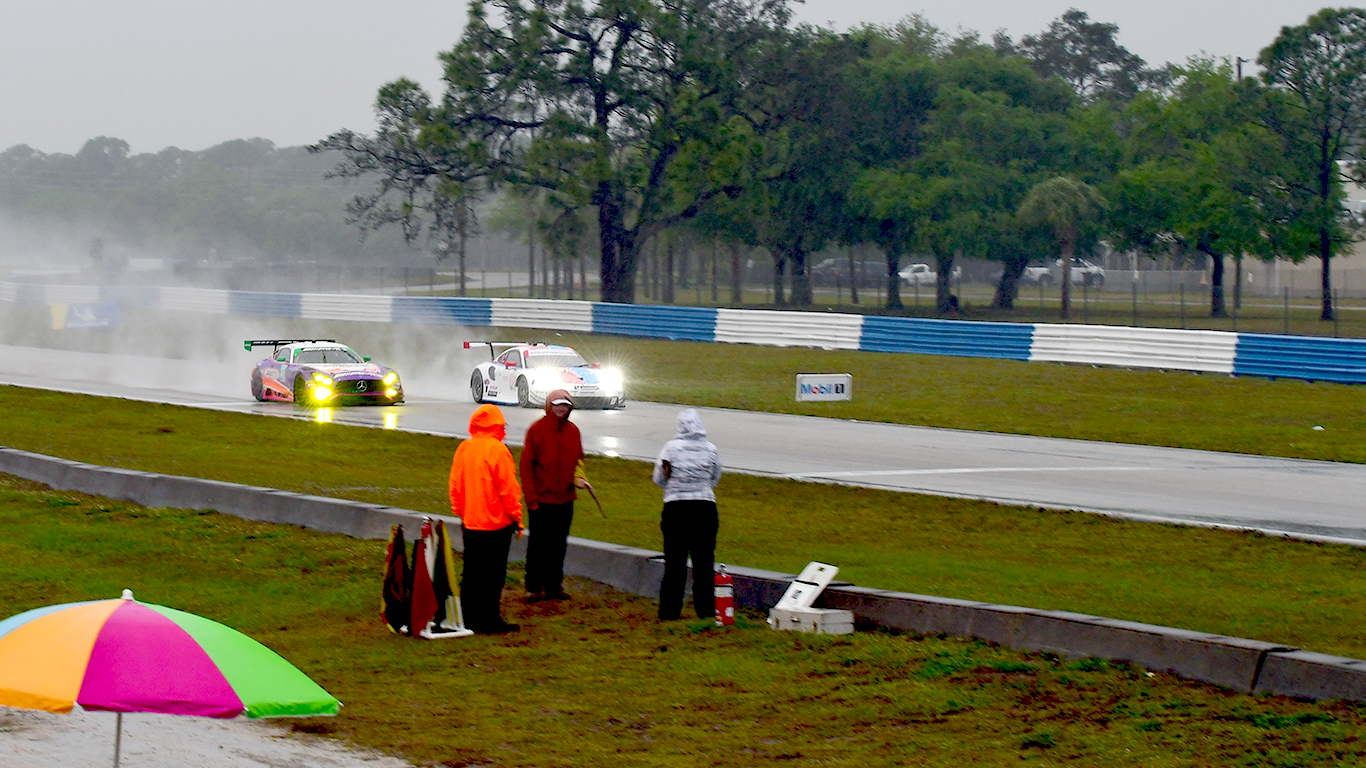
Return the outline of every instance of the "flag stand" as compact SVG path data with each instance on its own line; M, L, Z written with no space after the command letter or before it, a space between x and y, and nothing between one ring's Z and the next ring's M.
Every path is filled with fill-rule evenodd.
M448 602L448 615L452 603L457 618L454 626L450 625L449 621L443 621L438 627L431 622L417 635L426 639L442 639L468 637L476 634L471 630L464 627L463 616L460 599L456 597L449 597Z
M444 521L436 521L435 527L431 518L423 517L423 539L434 539L432 548L435 570L440 570L445 578L444 600L445 608L440 621L428 621L423 629L414 633L414 636L430 640L468 637L476 634L464 626L462 608L460 598L453 593L455 588L454 569L451 564L452 555L445 529ZM442 595L436 595L439 601Z

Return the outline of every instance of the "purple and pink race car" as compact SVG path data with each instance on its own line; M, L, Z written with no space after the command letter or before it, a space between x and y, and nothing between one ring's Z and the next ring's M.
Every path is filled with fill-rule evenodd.
M248 352L257 346L272 345L272 355L257 363L251 374L251 393L259 401L279 401L319 407L364 404L390 405L404 402L403 388L396 371L372 362L345 345L326 339L279 339L275 340L246 340L243 345Z

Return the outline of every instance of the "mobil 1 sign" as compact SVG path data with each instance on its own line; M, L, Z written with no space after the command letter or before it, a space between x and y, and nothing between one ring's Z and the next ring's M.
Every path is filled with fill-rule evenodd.
M797 374L796 379L796 401L830 401L851 400L852 388L852 374Z

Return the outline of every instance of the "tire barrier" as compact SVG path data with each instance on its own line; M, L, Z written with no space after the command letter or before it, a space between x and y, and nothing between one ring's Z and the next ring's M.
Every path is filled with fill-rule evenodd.
M1288 378L1356 384L1366 383L1366 340L1348 339L1281 336L1257 334L1239 334L1233 374L1274 378Z
M1366 701L1366 661L1315 653L1277 644L1059 611L1048 611L860 587L835 581L823 591L815 607L851 610L860 628L881 627L922 634L950 634L972 637L1020 649L1122 661L1247 693L1266 693L1306 698ZM211 510L253 520L290 525L374 540L387 540L395 522L415 531L424 515L410 510L201 479L111 468L0 447L0 472L51 486L156 507ZM663 570L663 553L638 548L570 537L565 562L566 574L587 578L633 594L657 598ZM728 565L737 606L766 612L776 604L796 575ZM513 559L525 558L525 539L514 541ZM458 526L451 526L454 548L464 550Z
M885 317L869 317L865 319L859 350L868 351L931 354L1021 360L1028 360L1038 325L991 322L972 322L929 319Z
M1029 360L1036 361L1105 365L1123 367L1168 369L1220 373L1234 373L1238 335L1226 332L1082 325L1041 325L1036 325Z
M1034 324L871 316L841 313L631 305L593 302L503 298L485 299L357 294L306 294L140 286L74 286L0 282L0 302L43 305L113 303L122 308L157 309L246 316L477 327L520 327L677 340L974 357L1154 369L1165 369L1357 384L1366 382L1366 340L1073 324Z

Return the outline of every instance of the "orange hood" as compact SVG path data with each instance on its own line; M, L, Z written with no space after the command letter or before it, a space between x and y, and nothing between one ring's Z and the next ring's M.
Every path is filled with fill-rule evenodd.
M491 436L500 441L505 438L506 423L500 409L493 405L487 404L480 406L472 415L469 422L469 430L471 437L480 436Z

